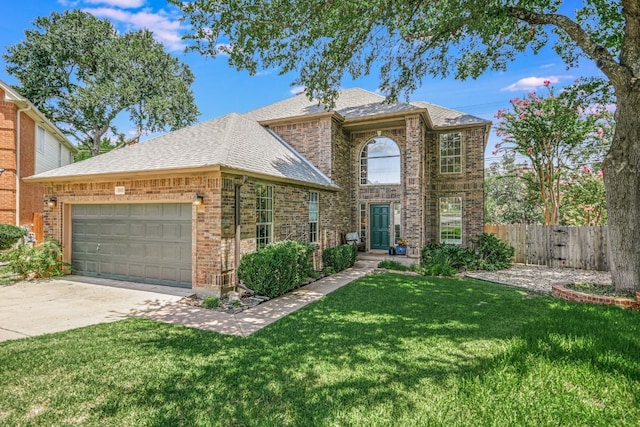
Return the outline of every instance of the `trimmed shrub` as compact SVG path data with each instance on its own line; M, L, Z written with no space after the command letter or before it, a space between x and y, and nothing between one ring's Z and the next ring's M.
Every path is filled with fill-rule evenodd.
M469 249L455 245L443 244L429 244L422 249L421 256L421 266L425 275L436 276L450 276L455 275L458 271L469 268L471 266L475 265L475 254Z
M0 224L0 250L5 250L10 248L21 238L25 236L25 231L23 228L10 224Z
M512 258L514 254L514 248L501 240L492 234L483 233L478 239L470 239L476 256L476 268L482 270L487 270L492 271L504 269L511 267L513 263Z
M411 269L410 268L399 262L394 260L383 260L378 264L378 268L382 268L391 270L404 271L408 271Z
M357 246L353 245L342 245L334 248L328 248L323 251L322 258L325 269L328 268L332 269L337 272L341 271L354 265L357 254Z
M243 284L253 290L258 294L273 298L281 295L301 285L312 273L312 266L310 260L310 255L316 248L312 245L289 240L270 244L255 253L244 255L241 260L237 274Z
M33 247L24 244L2 255L2 259L9 262L7 269L23 278L46 278L68 274L71 270L71 265L62 261L62 247L56 240L47 240L46 241Z

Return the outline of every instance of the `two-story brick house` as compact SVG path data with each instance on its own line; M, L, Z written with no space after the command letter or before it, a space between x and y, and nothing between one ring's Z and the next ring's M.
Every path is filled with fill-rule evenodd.
M425 243L441 241L463 245L483 231L483 158L490 122L445 108L422 102L386 104L382 96L360 89L342 90L334 109L329 110L299 95L241 115L231 114L78 163L36 175L29 180L43 184L48 197L56 198L57 205L45 212L45 232L63 243L66 258L83 274L192 287L220 295L235 285L235 269L241 256L275 240L294 239L317 243L319 250L340 244L348 232L359 232L368 251L385 251L400 238L408 240L407 256L417 257Z
M76 149L58 128L54 125L28 100L20 95L8 85L0 80L0 222L19 225L32 225L43 212L43 200L44 192L41 184L24 182L23 178L72 163Z

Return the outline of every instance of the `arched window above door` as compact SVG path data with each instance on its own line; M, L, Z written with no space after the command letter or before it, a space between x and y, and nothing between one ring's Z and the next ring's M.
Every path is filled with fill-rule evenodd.
M400 184L400 151L398 146L392 139L385 137L376 137L370 141L363 147L360 158L360 185Z

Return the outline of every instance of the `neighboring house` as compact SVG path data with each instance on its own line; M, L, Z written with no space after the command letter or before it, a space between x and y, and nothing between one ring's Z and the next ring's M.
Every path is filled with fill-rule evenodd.
M24 182L23 178L73 163L73 155L76 149L57 127L50 122L37 108L8 85L0 80L0 223L8 223L22 226L31 225L43 214L44 194L42 184Z
M417 257L425 244L439 241L464 245L483 231L483 163L490 122L425 102L385 104L383 97L361 89L342 90L333 110L328 110L300 95L241 115L231 114L29 178L45 186L46 195L57 200L55 208L45 210L45 233L62 242L66 259L74 264L76 273L189 287L219 295L235 287L235 270L241 256L274 241L293 239L316 243L320 250L341 244L347 232L358 232L369 251L385 251L400 238L408 240L407 255Z

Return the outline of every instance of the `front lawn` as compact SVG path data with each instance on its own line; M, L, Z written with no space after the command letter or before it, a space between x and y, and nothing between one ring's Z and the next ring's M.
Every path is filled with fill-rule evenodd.
M510 426L587 426L637 425L640 418L640 313L609 307L574 304L484 282L461 279L437 279L387 273L363 278L245 339L137 319L132 319L41 337L0 343L0 425L191 426L355 426Z

